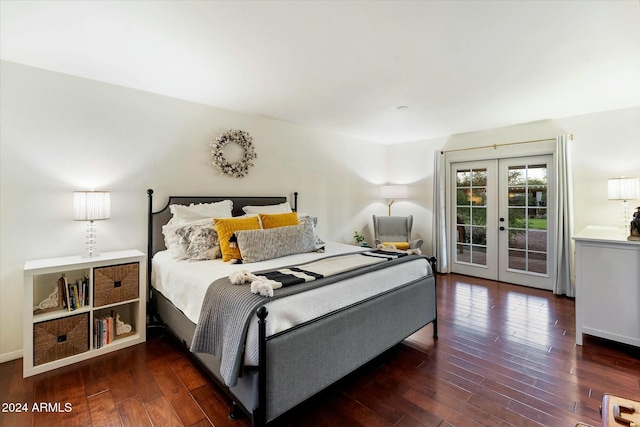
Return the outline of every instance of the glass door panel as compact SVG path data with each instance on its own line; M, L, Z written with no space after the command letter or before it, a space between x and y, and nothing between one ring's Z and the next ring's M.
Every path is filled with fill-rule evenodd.
M547 217L546 212L547 190L547 169L546 164L522 165L508 166L507 176L508 180L508 211L509 255L508 268L519 271L540 273L545 274L547 269L539 260L546 259L547 249Z
M553 219L549 217L551 195L554 191L550 167L552 156L539 156L526 158L503 159L499 161L501 194L505 195L500 202L500 214L501 224L505 224L500 230L500 247L504 247L506 251L500 250L499 274L500 280L548 289L552 288L551 268L550 263L555 257L550 253L556 251L549 236Z
M489 277L496 274L497 261L495 256L490 256L489 244L495 245L497 234L492 224L495 224L496 205L490 201L497 196L495 186L497 172L497 164L495 160L488 161L468 162L456 164L452 170L452 191L456 200L452 200L454 216L451 217L452 231L452 241L456 243L452 250L453 268L455 272L482 277ZM490 220L493 214L494 220Z
M487 196L487 168L470 168L456 171L456 212L457 242L456 261L473 264L486 265L486 238L487 216L486 212ZM474 256L474 252L478 252L478 256Z

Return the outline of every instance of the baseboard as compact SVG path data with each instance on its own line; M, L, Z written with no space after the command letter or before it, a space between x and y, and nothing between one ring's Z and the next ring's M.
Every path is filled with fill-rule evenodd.
M8 353L0 354L0 363L2 363L21 358L23 357L23 353L22 350L18 350L13 352Z

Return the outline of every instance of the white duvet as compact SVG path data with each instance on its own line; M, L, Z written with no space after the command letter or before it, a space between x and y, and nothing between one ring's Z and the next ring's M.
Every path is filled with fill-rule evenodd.
M347 306L377 294L430 274L431 270L429 263L423 257L412 261L399 264L352 278L348 281L335 283L266 303L269 313L267 320L267 336L271 335L322 315ZM336 254L363 251L361 247L331 242L327 242L325 248L325 253L305 253L249 264L231 264L216 260L195 262L182 260L175 260L168 251L157 252L152 261L152 284L194 323L198 322L202 303L207 289L211 283L220 278L226 277L239 270L258 271L307 262ZM256 365L258 360L257 335L257 319L251 322L248 332L245 359L245 364Z

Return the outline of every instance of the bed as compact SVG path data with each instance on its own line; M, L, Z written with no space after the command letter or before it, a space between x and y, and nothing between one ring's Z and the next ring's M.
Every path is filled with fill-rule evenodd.
M233 400L232 419L247 414L255 426L263 426L379 355L429 323L433 323L434 339L437 335L435 259L417 255L395 257L385 251L381 254L355 246L321 241L323 252L311 251L250 263L234 264L217 259L195 262L174 259L166 246L162 228L173 220L170 205L213 204L229 200L233 207L231 214L236 218L246 215L243 208L250 206L259 210L288 203L288 197L170 197L165 208L153 212L153 189L148 192L148 259L149 315L192 350L209 348L201 343L207 338L208 313L236 310L211 310L208 301L215 284L221 283L235 293L243 287L226 284L241 271L255 279L254 272L274 271L278 268L313 265L345 259L363 259L364 255L385 256L385 262L359 268L299 285L278 289L274 297L251 295L251 308L235 359L210 351L192 351L192 355ZM294 193L290 209L297 212L298 194ZM240 240L246 233L235 233ZM303 285L310 288L301 291Z

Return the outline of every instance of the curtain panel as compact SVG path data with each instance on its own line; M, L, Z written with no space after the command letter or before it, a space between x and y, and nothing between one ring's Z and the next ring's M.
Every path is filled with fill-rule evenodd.
M557 198L556 202L557 216L557 226L556 235L558 240L556 277L554 289L555 294L575 297L575 286L573 238L573 213L572 174L570 149L573 137L568 134L557 136L554 164L557 181Z

